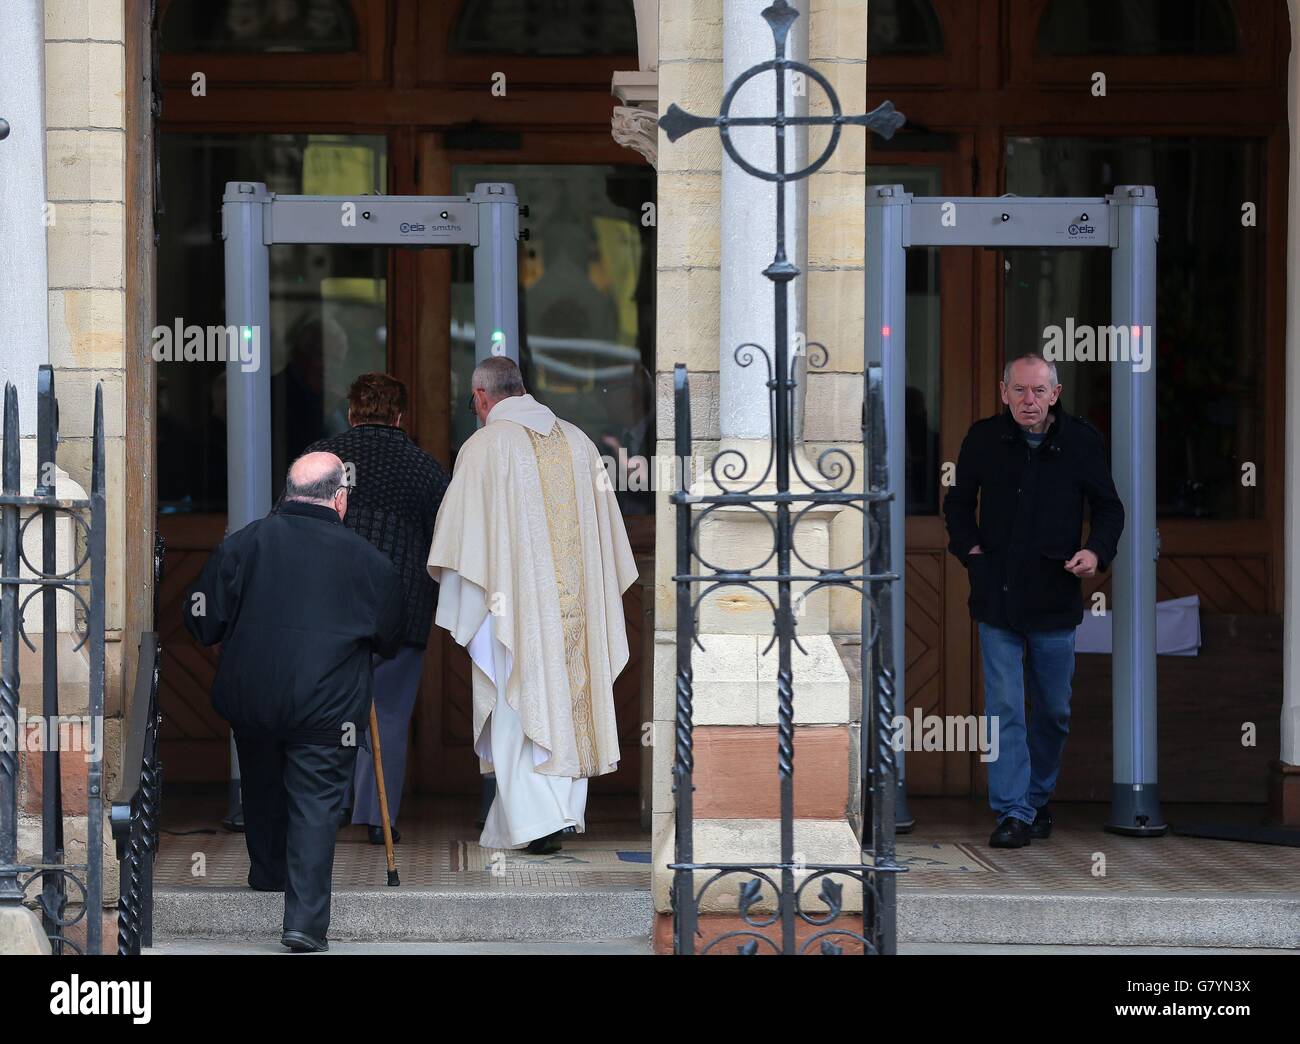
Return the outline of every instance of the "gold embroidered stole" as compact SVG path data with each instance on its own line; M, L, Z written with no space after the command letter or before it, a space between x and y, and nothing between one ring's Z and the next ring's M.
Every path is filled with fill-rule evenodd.
M560 424L556 423L549 434L544 436L527 427L537 461L545 516L547 521L558 592L567 671L570 687L572 716L581 777L593 776L598 770L588 655L584 558L578 519L571 448Z

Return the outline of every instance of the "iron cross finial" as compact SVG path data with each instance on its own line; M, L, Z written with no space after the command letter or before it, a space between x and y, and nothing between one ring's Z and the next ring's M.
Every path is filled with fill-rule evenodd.
M785 0L776 0L760 13L768 23L774 38L774 59L751 67L735 79L724 95L719 116L701 116L688 113L673 102L658 121L671 143L699 128L717 126L724 148L735 163L754 177L781 183L803 179L820 169L835 151L842 127L847 125L864 127L889 140L906 121L889 100L868 113L850 116L842 113L838 97L828 80L812 67L785 57L787 35L799 12ZM733 117L728 114L738 90L751 79L768 71L774 71L782 84L785 71L800 73L820 86L830 100L831 116L786 116L785 111L785 90L777 89L774 116ZM832 126L830 138L818 158L801 169L788 173L783 170L784 150L780 147L786 126ZM768 126L773 128L777 138L778 171L765 171L753 166L740 155L731 139L730 128L740 126Z

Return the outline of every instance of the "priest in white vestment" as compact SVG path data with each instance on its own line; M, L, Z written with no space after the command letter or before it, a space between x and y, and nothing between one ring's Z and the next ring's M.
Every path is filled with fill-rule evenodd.
M613 489L597 449L581 431L526 393L518 366L506 357L492 357L478 365L471 381L474 414L485 423L461 448L436 523L427 569L441 587L435 621L467 649L472 662L474 745L484 771L496 773L496 793L479 842L486 848L557 852L563 831L584 832L587 779L616 770L619 757L612 684L629 660L621 595L635 581L637 570Z

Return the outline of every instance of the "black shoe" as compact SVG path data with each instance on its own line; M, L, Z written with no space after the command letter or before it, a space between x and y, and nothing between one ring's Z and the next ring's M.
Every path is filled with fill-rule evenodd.
M989 848L1018 848L1028 846L1031 842L1030 825L1019 819L1008 816L999 822L989 841Z
M281 940L282 945L294 952L322 952L330 950L326 939L317 939L302 932L285 930L282 935Z
M341 811L338 823L338 828L341 829L351 824L352 808L345 808Z
M543 837L536 839L528 844L525 850L530 854L553 854L561 850L561 837L562 831L557 831Z
M382 826L371 825L367 827L369 840L372 845L384 845L384 839ZM400 842L401 836L396 826L390 827L393 843L396 844Z
M1049 838L1053 827L1053 819L1048 804L1038 808L1033 824L1029 827L1029 838L1044 840Z

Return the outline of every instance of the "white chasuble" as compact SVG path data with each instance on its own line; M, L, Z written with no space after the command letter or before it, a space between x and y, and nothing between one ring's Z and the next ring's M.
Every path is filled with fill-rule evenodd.
M479 843L486 847L515 848L565 827L585 830L586 778L614 771L619 759L612 684L629 659L621 597L638 573L615 497L595 447L577 427L561 420L529 395L503 399L461 450L438 517L428 563L429 573L441 583L436 621L467 649L472 662L474 746L486 770L496 772L498 792Z

